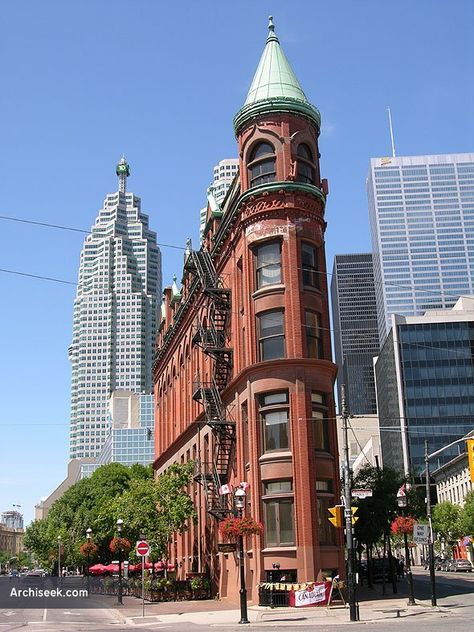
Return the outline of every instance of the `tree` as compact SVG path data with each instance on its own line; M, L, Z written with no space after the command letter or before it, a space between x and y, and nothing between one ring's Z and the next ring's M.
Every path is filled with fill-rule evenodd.
M444 501L434 506L432 514L433 528L436 533L441 537L445 539L447 543L453 545L463 534L463 530L461 522L461 508L448 501Z
M474 490L466 494L464 507L462 510L460 518L460 525L462 529L463 533L462 535L467 535L474 536Z
M360 470L353 483L354 488L372 489L372 496L359 501L357 515L359 519L355 525L356 538L371 547L383 537L389 530L391 521L398 511L396 495L403 482L403 478L394 470L387 467L382 469L367 465Z
M182 532L186 530L190 520L195 519L196 514L193 502L184 488L190 483L194 469L194 464L190 462L185 464L174 464L156 480L150 479L140 479L132 481L129 488L122 495L111 500L105 505L100 513L96 522L96 527L99 532L113 533L115 529L115 521L120 517L123 521L123 535L133 542L144 536L151 546L151 560L160 560L167 557L168 551L168 545L174 532Z
M61 554L64 565L81 565L84 559L79 549L83 543L87 528L92 528L94 541L97 545L99 559L110 562L112 554L107 546L115 532L115 522L108 523L103 530L99 528L98 517L109 502L125 493L135 481L153 480L151 468L138 465L130 467L117 463L100 466L89 478L82 479L68 489L52 506L46 519L32 523L25 531L25 546L43 566L50 568L57 558L58 536L61 536L62 548Z

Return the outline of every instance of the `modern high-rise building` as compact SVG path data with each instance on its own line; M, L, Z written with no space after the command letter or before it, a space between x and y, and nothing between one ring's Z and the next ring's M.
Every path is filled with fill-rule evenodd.
M107 196L81 252L78 285L74 306L73 339L69 351L72 368L70 435L70 455L72 459L94 457L98 455L108 433L108 405L112 392L119 389L137 392L152 392L152 358L157 322L157 301L161 294L161 254L156 242L156 233L149 229L147 216L141 212L140 198L126 190L127 178L131 171L123 157L117 167L119 190Z
M111 396L109 405L110 417L110 432L97 459L97 466L113 462L119 463L129 466L135 464L149 465L153 463L154 457L154 399L153 394L139 394L128 391L115 391Z
M379 353L379 342L375 288L372 255L368 254L347 254L335 256L331 284L331 298L336 362L338 366L338 389L339 407L341 407L341 385L345 384L346 403L351 414L375 414L377 410L373 364L373 357Z
M429 454L468 434L474 426L474 296L460 298L452 309L427 311L424 315L408 317L392 315L392 326L376 361L375 370L383 464L410 475L420 476L424 469L424 443L427 439ZM456 445L439 454L436 461L440 465L456 457L460 450Z
M418 315L429 309L450 308L461 295L472 294L474 286L474 153L375 158L371 159L367 185L377 301L379 331L381 344L389 331L391 314Z
M208 199L210 193L219 207L224 199L226 194L238 172L239 166L239 160L232 158L230 159L223 159L213 168L213 181L208 190ZM203 234L207 219L208 206L207 205L200 211L200 236Z

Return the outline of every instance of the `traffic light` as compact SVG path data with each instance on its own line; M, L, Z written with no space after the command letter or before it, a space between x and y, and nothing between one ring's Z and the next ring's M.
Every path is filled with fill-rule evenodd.
M328 519L336 528L342 527L343 521L343 505L337 505L331 508L328 508L328 510L331 515Z
M470 476L471 482L474 482L474 439L469 439L466 441L467 449L468 463L470 472Z
M351 506L352 515L352 519L351 521L353 526L355 523L359 518L360 517L356 516L355 515L358 510L358 507L354 506Z

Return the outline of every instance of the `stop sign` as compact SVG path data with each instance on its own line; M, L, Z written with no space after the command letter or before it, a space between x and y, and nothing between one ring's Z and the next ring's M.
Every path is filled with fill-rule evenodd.
M146 541L142 540L142 541L137 542L136 549L137 555L142 556L142 557L148 555L150 551L150 547L148 543Z

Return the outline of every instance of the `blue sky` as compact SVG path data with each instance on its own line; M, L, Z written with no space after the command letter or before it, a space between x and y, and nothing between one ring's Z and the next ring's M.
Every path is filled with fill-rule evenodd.
M197 242L199 214L216 161L237 155L231 120L244 100L266 39L267 16L273 13L279 39L308 97L321 110L323 127L320 143L322 174L329 179L327 258L329 271L335 253L370 251L365 184L369 158L391 153L386 108L391 105L398 155L472 151L474 147L474 84L472 74L474 55L474 5L471 0L398 0L393 2L326 0L241 0L237 2L177 0L171 3L154 0L84 0L75 3L62 0L17 0L0 4L0 56L3 65L0 98L0 214L89 229L107 192L116 191L115 164L124 151L133 169L128 188L139 196L161 243L183 245L189 234ZM74 286L0 273L0 402L0 512L20 503L27 519L33 518L33 506L65 477L67 463L70 374L67 351L71 338ZM0 220L0 268L76 281L83 235ZM177 250L162 247L164 284L181 271L182 254Z

